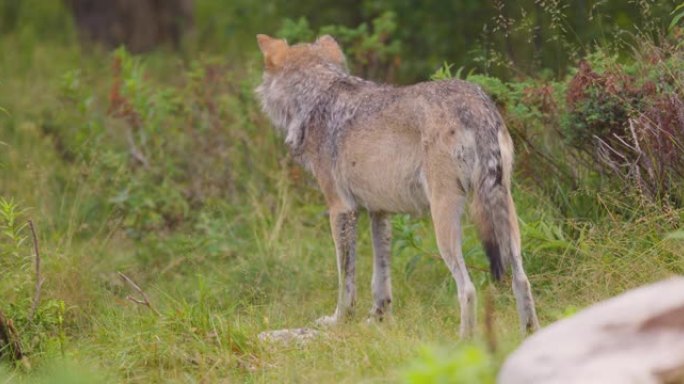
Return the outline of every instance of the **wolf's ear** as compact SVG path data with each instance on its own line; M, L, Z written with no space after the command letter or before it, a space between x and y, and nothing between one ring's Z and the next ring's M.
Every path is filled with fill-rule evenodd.
M282 65L285 54L289 44L283 39L275 39L269 36L262 34L258 34L256 37L260 49L264 57L265 66L267 70L273 70Z
M339 64L344 65L345 61L344 55L340 47L333 37L329 35L325 35L318 38L314 44L315 45L320 48L324 55L331 60Z

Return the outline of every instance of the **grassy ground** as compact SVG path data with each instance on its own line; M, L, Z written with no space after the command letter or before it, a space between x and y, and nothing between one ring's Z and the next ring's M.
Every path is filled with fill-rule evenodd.
M370 308L371 252L367 217L359 224L358 315L351 323L326 331L323 336L305 345L277 345L258 342L257 334L265 330L310 326L316 318L334 310L337 278L325 207L311 180L292 164L280 142L258 110L250 94L260 71L257 59L244 65L210 57L190 64L163 52L147 58L144 65L123 56L122 92L144 125L136 128L130 114L111 112L116 77L111 54L82 53L75 47L36 45L29 51L19 35L2 41L0 62L0 116L0 196L5 201L0 244L0 267L7 271L0 280L1 310L14 319L32 367L0 365L0 379L4 382L376 382L433 382L443 377L462 382L491 382L504 357L522 341L509 282L495 287L489 280L485 258L471 226L466 227L464 252L479 294L479 324L483 324L485 301L492 298L497 351L487 354L483 328L471 345L458 341L458 311L455 286L437 253L429 219L396 217L393 266L394 318L389 324L365 324L365 311ZM591 220L564 217L556 203L522 176L513 187L520 217L525 260L542 324L547 324L624 290L684 271L681 241L665 238L684 220L684 211L652 205L641 198L608 193L592 196L596 218ZM36 223L42 256L42 300L34 318L29 318L34 280L31 235L22 225L29 217ZM122 282L116 272L126 273L144 289L157 313L126 298L137 293ZM128 129L151 165L135 165L129 154ZM214 89L204 82L213 68L221 73ZM586 193L568 192L569 200Z

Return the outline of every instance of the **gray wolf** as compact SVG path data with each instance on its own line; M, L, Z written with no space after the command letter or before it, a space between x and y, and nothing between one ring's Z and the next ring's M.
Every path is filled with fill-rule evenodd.
M440 253L456 282L461 313L460 335L463 339L472 336L476 322L476 292L465 265L461 248L461 218L468 199L472 200L471 211L495 279L500 279L507 265L512 271L512 285L523 332L534 330L539 327L529 282L522 265L520 238L516 214L510 191L513 157L512 140L494 103L478 86L461 80L426 82L404 87L377 84L351 75L347 69L345 57L336 40L326 35L309 44L290 45L284 40L257 35L265 66L262 83L255 89L264 111L277 129L281 130L292 153L315 177L327 203L337 260L339 284L336 312L318 320L318 324L336 324L352 315L356 299L355 266L356 221L359 209L366 209L370 214L374 257L372 283L373 303L371 317L381 320L390 313L392 295L390 275L391 227L390 214L402 212L413 213L430 212Z

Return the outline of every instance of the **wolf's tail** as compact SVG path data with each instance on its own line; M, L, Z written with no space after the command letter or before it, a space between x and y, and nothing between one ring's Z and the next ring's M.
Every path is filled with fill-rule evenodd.
M490 263L491 272L495 280L500 281L505 268L509 266L520 251L520 238L517 217L510 190L510 184L512 169L512 143L508 134L501 123L489 138L479 143L478 147L480 165L474 181L471 214L477 227L480 239Z

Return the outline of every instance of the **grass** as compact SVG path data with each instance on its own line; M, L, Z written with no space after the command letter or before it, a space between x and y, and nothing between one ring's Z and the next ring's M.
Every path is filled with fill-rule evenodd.
M258 61L220 66L228 79L211 95L223 109L214 117L184 74L198 69L160 52L145 59L144 75L136 85L158 104L146 105L149 121L161 122L144 143L153 164L148 170L130 165L122 120L106 114L112 83L111 56L97 51L85 56L72 46L38 44L28 51L15 36L0 40L2 52L20 52L0 57L0 119L0 195L26 211L14 213L17 224L31 218L36 224L43 256L43 298L36 319L27 319L33 284L31 243L0 235L0 266L11 271L12 279L0 279L1 310L15 318L32 368L14 368L6 362L0 364L2 382L372 382L435 382L441 377L463 382L492 382L499 364L521 341L513 296L507 284L491 285L485 258L471 226L466 225L464 251L479 297L479 325L483 324L486 297L494 298L497 353L487 355L482 328L471 345L458 340L458 308L455 285L437 254L430 222L424 218L396 217L393 266L394 320L386 324L365 324L365 311L370 308L371 252L367 217L359 223L358 314L354 320L305 345L262 344L256 337L263 330L310 326L317 317L333 312L336 295L336 270L325 207L311 180L292 164L278 138L258 111L251 95ZM548 324L622 291L684 271L681 239L666 237L684 221L684 210L672 208L664 210L637 197L623 198L616 193L593 196L597 220L564 218L561 208L521 176L515 186L526 263L542 324ZM118 270L128 275L146 291L159 314L126 299L135 293L117 277ZM199 141L205 135L223 135L231 140L222 151ZM207 194L198 200L175 198L192 189L192 182L200 183ZM162 115L158 89L169 90L169 108ZM219 168L231 182L218 189L223 174L211 174ZM195 129L215 117L221 124ZM214 157L231 165L222 169L211 161Z

